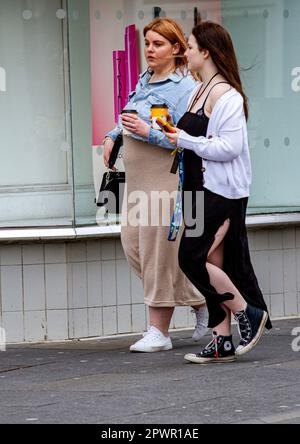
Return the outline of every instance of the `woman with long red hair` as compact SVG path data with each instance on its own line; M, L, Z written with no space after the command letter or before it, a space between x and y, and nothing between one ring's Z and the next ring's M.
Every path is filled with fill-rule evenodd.
M186 54L190 70L198 74L202 81L191 94L187 110L178 123L176 133L166 133L171 143L185 150L181 156L184 174L183 185L183 194L188 191L193 193L192 206L183 205L185 221L191 210L194 215L200 212L196 196L199 192L204 198L204 229L202 235L195 237L187 226L182 236L179 251L179 265L189 279L205 297L209 313L209 327L213 328L213 339L199 354L186 354L185 359L191 362L202 364L214 362L231 362L238 356L248 352L258 343L265 326L271 328L266 306L251 263L248 245L245 218L251 180L251 168L247 136L246 120L248 116L248 102L241 83L238 64L231 38L226 29L219 24L207 21L199 23L193 30L189 38ZM231 329L231 312L236 319L241 339L236 351L232 340Z

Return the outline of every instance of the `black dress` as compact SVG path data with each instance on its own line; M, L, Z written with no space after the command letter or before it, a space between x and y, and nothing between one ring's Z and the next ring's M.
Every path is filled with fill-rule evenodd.
M220 324L225 318L226 314L221 305L224 301L233 299L234 295L230 293L218 294L215 288L211 285L206 267L207 255L215 239L215 234L226 219L230 218L230 224L224 240L224 255L223 270L228 276L247 302L252 305L267 311L266 305L251 263L245 221L248 198L230 199L214 193L205 188L205 171L202 165L202 158L190 150L184 150L184 175L183 192L187 191L192 192L192 206L193 218L196 214L196 191L204 191L204 233L196 238L187 235L187 226L182 234L179 250L179 266L196 288L202 293L206 300L209 314L209 327L213 328ZM179 121L177 127L183 130L192 136L206 136L209 119L203 111L208 94L203 105L197 113L186 112ZM183 214L185 219L190 208L185 208L183 199ZM269 317L265 328L272 328Z

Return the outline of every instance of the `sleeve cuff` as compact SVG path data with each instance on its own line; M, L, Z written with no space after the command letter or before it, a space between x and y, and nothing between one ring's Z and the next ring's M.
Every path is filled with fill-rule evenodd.
M113 130L108 133L106 134L105 135L103 140L108 137L112 139L114 141L115 141L117 137L121 132L121 130L117 131L119 130Z
M148 143L151 144L155 144L153 145L157 144L156 135L154 130L151 126L150 129L148 139Z
M186 131L180 130L177 143L177 146L181 148L188 149L189 149L185 141L184 136L188 134L184 132Z
M196 137L191 136L184 131L182 129L179 134L177 145L181 148L188 149L196 152L195 147L195 143L197 143L197 145L203 144L204 141L206 141L206 138L202 136ZM197 142L194 140L197 139Z

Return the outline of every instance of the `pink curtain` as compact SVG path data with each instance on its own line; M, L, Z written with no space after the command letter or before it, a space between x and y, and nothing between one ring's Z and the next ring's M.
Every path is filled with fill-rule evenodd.
M126 77L126 99L128 96L128 94L134 90L138 81L139 72L138 65L138 59L137 42L136 29L134 24L126 27L125 32L125 55Z
M126 103L127 92L126 77L126 51L113 51L113 63L114 85L114 114L116 124L118 121L118 117L120 113L124 107Z

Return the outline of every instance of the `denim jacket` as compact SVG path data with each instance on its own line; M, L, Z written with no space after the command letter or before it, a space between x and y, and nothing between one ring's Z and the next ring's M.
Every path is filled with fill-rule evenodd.
M135 90L129 94L128 102L124 109L133 109L137 110L139 117L151 125L151 105L165 103L168 107L169 113L172 117L175 126L186 110L189 97L191 92L195 87L196 83L191 75L184 75L178 68L175 72L171 73L166 80L149 83L151 72L147 70L141 74ZM154 129L151 126L148 139L132 133L132 137L152 144L171 149L174 149L174 145L172 145L162 131ZM106 135L115 140L122 130L122 125L120 116L119 115L118 125Z

